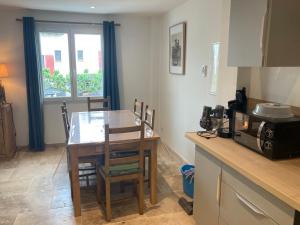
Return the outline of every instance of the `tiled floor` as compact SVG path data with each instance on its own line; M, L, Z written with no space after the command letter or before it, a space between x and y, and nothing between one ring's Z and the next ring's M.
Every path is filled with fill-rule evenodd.
M94 187L82 190L82 217L74 218L69 186L69 179L67 174L66 157L65 149L61 147L49 147L45 152L39 153L34 153L23 151L19 152L13 160L9 161L0 161L0 225L79 225L106 224L103 214L96 201L96 195ZM137 202L134 198L127 202L112 206L113 212L113 220L110 224L119 224L142 225L149 224L184 225L195 224L193 218L186 215L177 202L179 197L183 196L182 190L181 177L178 169L182 162L178 157L173 154L160 144L159 150L158 181L158 196L159 200L157 205L151 205L149 202L149 195L146 196L145 212L142 216L138 214Z

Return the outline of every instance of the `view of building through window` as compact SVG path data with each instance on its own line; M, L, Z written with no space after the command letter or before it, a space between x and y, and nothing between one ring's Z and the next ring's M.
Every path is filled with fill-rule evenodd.
M70 71L69 52L68 33L40 33L40 38L42 65L42 70L44 90L44 98L71 97L71 82ZM58 56L58 51L60 51L60 56ZM60 57L60 60L57 60L57 57Z
M82 97L92 96L103 96L102 56L101 43L101 38L100 34L73 34L71 37L75 44L74 48L69 49L69 33L39 32L40 41L41 57L44 92L44 97L47 98ZM75 59L74 64L70 57L71 57Z
M101 39L100 35L92 34L75 34L75 50L78 54L76 59L77 85L77 97L94 96L101 96L103 91L102 84L102 58L101 43Z

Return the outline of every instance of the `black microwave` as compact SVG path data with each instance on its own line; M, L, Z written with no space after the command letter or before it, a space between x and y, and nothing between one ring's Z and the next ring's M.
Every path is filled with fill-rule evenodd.
M299 157L300 155L300 117L294 117L282 119L266 118L257 116L250 113L248 114L243 113L239 112L234 112L233 129L233 138L237 143L241 144L270 159L281 159Z

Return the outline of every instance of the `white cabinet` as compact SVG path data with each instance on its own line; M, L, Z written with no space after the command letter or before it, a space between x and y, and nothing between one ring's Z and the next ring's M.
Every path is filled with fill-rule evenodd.
M219 203L220 199L221 171L221 163L213 158L208 154L202 151L197 150L195 158L195 184L194 207L194 216L196 221L198 225L219 225Z
M196 221L197 225L299 225L299 215L295 214L295 210L241 175L196 145L195 167L194 217Z
M242 225L240 224L247 225L278 225L270 216L266 215L266 213L252 202L245 197L238 193L232 188L228 185L222 182L222 190L221 197L222 195L221 203L221 207L220 212L222 217L231 225Z
M295 0L231 0L230 22L229 35L228 60L228 66L250 67L253 66L279 67L292 66L300 66L300 0Z

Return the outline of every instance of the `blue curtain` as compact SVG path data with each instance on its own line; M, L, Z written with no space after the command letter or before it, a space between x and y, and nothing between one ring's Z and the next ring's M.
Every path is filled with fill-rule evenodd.
M45 146L44 141L44 129L43 106L43 98L41 82L41 73L37 50L35 31L35 25L34 18L30 17L23 17L23 25L24 47L26 74L27 97L28 107L29 131L29 146L31 150L36 151L40 151L44 150Z
M111 106L112 110L119 110L120 108L119 89L118 84L117 63L116 50L115 27L115 23L113 22L104 21L103 24L104 47L104 97L110 96L111 100Z

